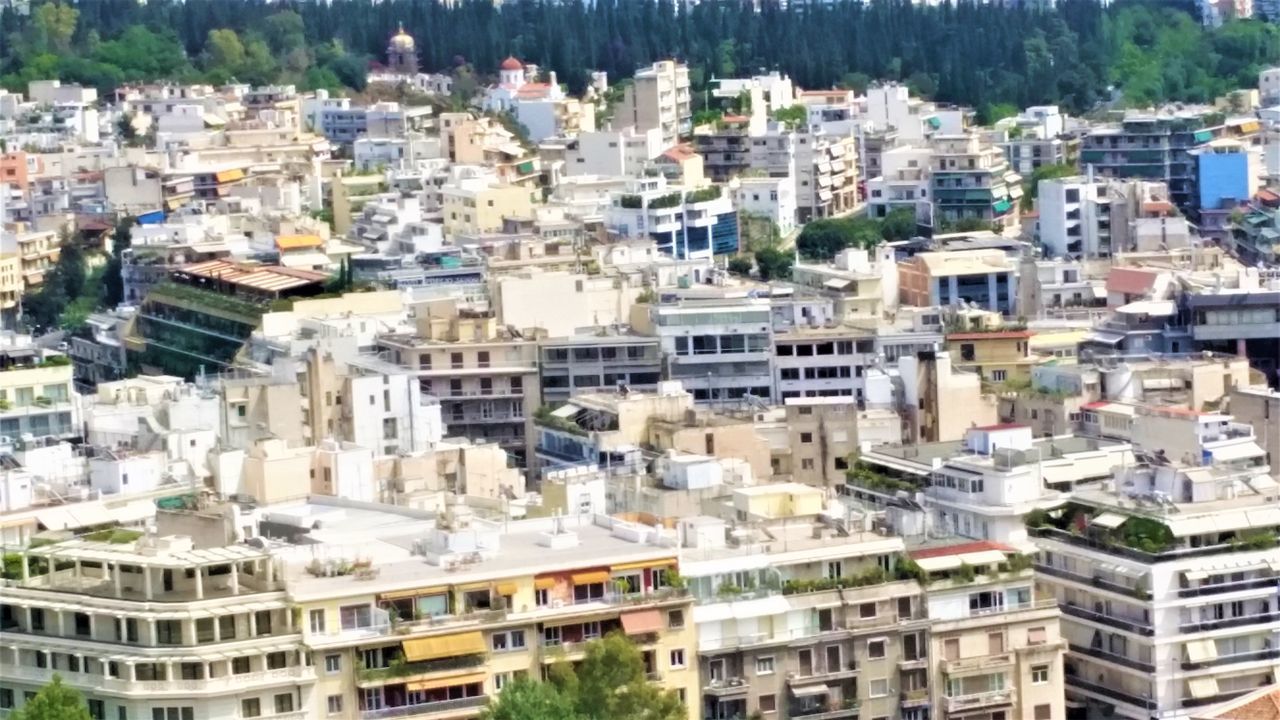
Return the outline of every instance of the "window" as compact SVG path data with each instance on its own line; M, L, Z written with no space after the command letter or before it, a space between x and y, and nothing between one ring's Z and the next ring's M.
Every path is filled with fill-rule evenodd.
M507 672L495 672L493 676L494 687L496 691L502 691L505 687L512 679L511 673Z
M1007 378L1007 371L1002 369L994 370L991 372L992 381L997 382L1004 382Z
M1052 720L1052 706L1049 704L1042 704L1034 706L1034 720Z
M826 565L826 577L829 579L838 579L842 577L842 562L837 560L838 561L829 561Z
M117 720L128 720L128 709L124 706L117 706Z
M886 641L883 639L877 639L867 641L867 654L870 659L881 659L885 657L886 651Z
M876 603L862 603L859 607L859 618L866 619L877 617Z
M776 695L772 694L762 695L759 698L759 711L762 713L772 713L776 712L777 706Z
M341 656L337 654L330 654L325 656L325 672L329 674L338 673L341 669Z
M274 696L274 703L276 714L280 714L292 712L294 708L294 697L292 693L282 693Z
M958 638L944 640L944 657L948 660L956 660L960 659L960 643Z
M343 711L343 695L331 695L327 697L327 712L331 715L341 714Z
M105 705L103 701L98 699L88 699L87 704L90 716L95 720L105 720Z
M250 672L250 657L237 657L232 659L232 664L231 666L232 674L245 674Z
M169 707L157 707L152 709L152 720L194 720L194 710L193 706L171 706Z
M8 688L0 688L0 709L9 709L14 707L14 697L13 690Z
M668 627L672 629L679 629L684 627L684 618L682 610L674 610L668 612Z
M267 669L284 669L287 665L287 653L283 651L279 651L266 654L266 661Z
M756 658L756 675L770 675L774 673L775 664L773 656L765 656Z
M1036 645L1045 644L1047 641L1047 633L1045 627L1038 627L1034 628L1029 628L1027 632L1027 645Z
M886 677L870 680L869 687L869 696L873 698L887 696L889 693L889 681Z
M1032 684L1047 684L1049 680L1050 665L1037 665L1032 667L1031 674Z
M250 718L259 717L261 714L260 700L256 698L242 699L242 710L241 715L245 718Z
M674 649L670 651L670 667L675 668L681 668L685 667L685 649Z
M800 440L802 444L811 444L813 441L813 436L811 432L802 432L800 435Z
M804 458L801 462L801 468L804 470L810 470L814 469L814 460L811 458Z
M542 607L549 605L549 589L535 589L535 606Z
M975 358L975 345L971 343L964 343L960 345L961 354L961 361L973 362Z
M1004 637L1002 633L990 633L988 636L988 655L996 655L1004 652Z

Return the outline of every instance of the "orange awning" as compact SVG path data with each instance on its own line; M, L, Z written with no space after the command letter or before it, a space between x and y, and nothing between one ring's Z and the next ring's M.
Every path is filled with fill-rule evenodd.
M481 632L477 631L453 635L406 640L402 644L404 657L409 662L413 662L458 656L484 654L488 649Z
M611 571L616 572L669 567L676 564L675 558L661 558L663 559L626 563L612 566Z
M655 609L637 611L622 614L620 618L624 632L628 635L638 635L658 632L663 629L664 625L663 619L660 611Z
M545 590L553 588L556 583L556 579L553 577L540 577L535 578L534 587L538 590Z
M594 584L607 582L609 578L609 570L597 570L595 571L588 571L573 573L571 578L574 585Z
M234 169L218 172L215 175L216 182L221 183L234 182L242 179L246 176L244 170L240 169Z
M499 595L506 596L515 594L517 587L517 583L513 582L506 582L497 584L497 594Z
M296 249L321 247L324 243L321 237L317 235L302 234L277 235L275 242L278 249L283 250L291 250Z

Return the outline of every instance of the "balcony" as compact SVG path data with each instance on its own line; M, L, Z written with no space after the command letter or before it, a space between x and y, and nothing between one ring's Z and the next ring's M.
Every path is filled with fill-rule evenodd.
M1272 577L1247 579L1242 581L1221 583L1208 585L1201 585L1197 587L1182 588L1178 590L1178 596L1183 598L1259 589L1273 589L1277 586L1277 582L1280 578Z
M1184 670L1191 670L1243 663L1280 659L1280 649L1269 648L1255 651L1215 657L1198 661L1182 660L1180 664Z
M1269 612L1252 615L1215 619L1205 619L1180 624L1179 630L1185 633L1206 631L1245 626L1255 624L1262 624L1280 621L1280 612Z
M1154 636L1154 627L1135 620L1129 620L1091 611L1077 606L1064 604L1059 607L1063 614L1093 622L1148 637Z
M271 670L200 679L150 680L131 680L92 674L8 664L3 670L5 679L44 684L51 682L54 674L59 675L65 683L78 689L115 696L162 698L172 696L200 696L244 691L275 686L315 681L316 675L314 666L296 666Z
M1065 679L1068 688L1097 695L1149 711L1155 711L1158 707L1158 703L1150 697L1143 697L1124 692L1107 685L1103 685L1089 682L1077 676L1067 675Z
M789 716L793 718L803 717L809 720L857 720L859 716L859 700L847 700L842 702L833 702L829 704L818 704L810 706L792 707L789 711Z
M843 667L829 668L815 668L809 674L795 673L789 673L787 679L788 684L811 684L849 679L858 676L859 670L856 661L851 661Z
M902 708L923 707L930 703L929 688L918 688L920 689L904 690L900 695L900 704Z
M422 679L421 676L448 673L479 667L485 663L485 655L463 655L416 662L402 663L383 668L363 668L359 671L357 684L362 687L412 679Z
M1014 660L1012 651L990 655L952 660L946 658L942 662L942 672L952 675L960 673L973 673L996 670L1013 664Z
M732 677L718 680L713 680L703 687L703 694L719 698L724 697L746 696L750 689L748 681L742 677Z
M1088 656L1145 673L1155 673L1155 668L1153 664L1136 660L1101 649L1075 644L1069 644L1069 650L1074 653Z
M1210 556L1236 551L1238 546L1227 543L1196 547L1175 547L1155 553L1134 549L1120 544L1104 542L1056 528L1047 526L1029 528L1028 533L1033 537L1061 542L1105 554L1130 559L1146 564L1153 564L1175 560ZM1146 590L1141 590L1149 600L1150 592ZM1133 590L1127 588L1122 592Z
M482 708L488 704L488 698L485 694L472 697L402 706L360 711L361 720L381 720L387 718L398 718L430 715L448 712Z
M994 708L1012 705L1013 699L1013 688L958 696L944 697L947 713L966 712L986 708Z

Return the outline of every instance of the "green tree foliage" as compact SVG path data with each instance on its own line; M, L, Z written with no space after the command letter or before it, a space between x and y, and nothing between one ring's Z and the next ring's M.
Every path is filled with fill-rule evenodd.
M907 208L899 208L890 212L880 223L881 233L886 241L898 241L909 240L917 235L917 223L914 211Z
M1070 164L1047 164L1035 169L1030 177L1024 181L1024 194L1020 202L1021 209L1025 211L1032 209L1037 198L1041 181L1072 176L1080 173L1075 166Z
M808 110L806 106L802 105L794 105L789 107L777 109L772 116L774 120L785 124L794 129L802 129L807 125L808 115Z
M729 259L727 265L728 271L740 275L749 275L753 267L753 262L748 256L736 256Z
M1254 85L1258 68L1280 61L1280 27L1258 21L1229 21L1217 29L1202 29L1189 4L1115 3L1105 7L1095 0L1074 0L1045 9L990 3L833 2L783 6L774 0L759 3L641 3L619 0L584 3L433 3L420 0L353 0L281 4L259 0L175 1L98 0L76 3L34 0L30 16L1 9L0 77L10 89L23 89L27 80L54 77L106 87L125 80L206 79L229 72L225 66L197 70L190 59L203 59L210 29L234 30L244 48L246 63L236 73L241 81L302 82L312 67L324 67L348 87L362 89L369 57L383 58L387 37L401 19L417 40L422 67L439 71L468 64L476 77L492 74L511 53L557 73L573 92L582 92L593 68L623 79L644 63L675 56L688 61L695 91L708 87L711 78L739 74L751 68L777 68L805 87L842 86L862 90L874 79L896 79L939 101L963 103L978 108L1056 103L1074 112L1090 111L1116 87L1129 105L1167 100L1206 101L1230 88ZM330 76L312 75L311 86L331 81Z
M26 324L32 331L45 332L58 328L72 326L82 321L88 310L96 304L100 291L97 277L91 279L87 272L84 249L79 237L63 237L59 258L53 269L47 274L38 290L25 296L23 300L23 317Z
M767 247L755 252L756 263L761 279L766 280L779 280L790 279L794 258L793 254L784 250L774 247Z
M117 221L112 236L112 254L106 265L103 275L102 296L102 305L107 308L113 308L124 301L124 290L122 274L123 263L122 258L123 251L131 246L132 238L131 231L136 219L131 216L126 216Z
M76 690L63 684L61 677L55 674L51 682L45 686L29 701L11 715L9 720L92 720L88 707L82 695Z
M686 717L686 709L673 691L664 690L649 681L641 653L625 635L615 632L587 644L584 661L574 665L561 661L551 667L548 683L540 683L526 679L516 681L502 691L482 716L485 720L594 720L601 717L616 720L677 720Z
M797 247L803 256L818 260L830 260L841 250L852 247L865 248L872 248L884 239L880 223L873 219L862 217L822 219L811 222L805 226L797 240Z

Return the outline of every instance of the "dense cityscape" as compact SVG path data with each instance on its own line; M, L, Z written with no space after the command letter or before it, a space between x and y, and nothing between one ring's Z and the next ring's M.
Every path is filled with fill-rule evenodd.
M0 720L1280 720L1280 3L1275 0L989 2L644 0L0 0Z

